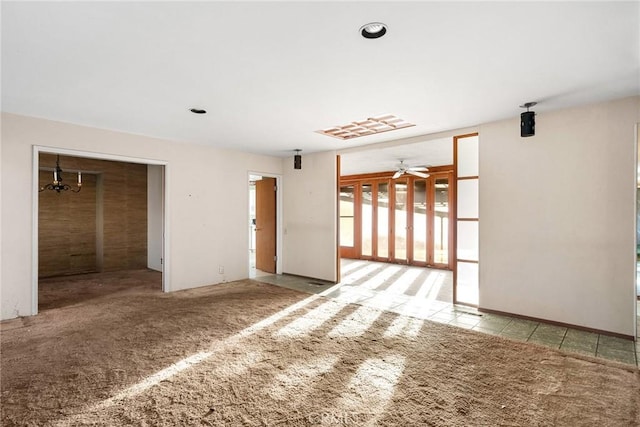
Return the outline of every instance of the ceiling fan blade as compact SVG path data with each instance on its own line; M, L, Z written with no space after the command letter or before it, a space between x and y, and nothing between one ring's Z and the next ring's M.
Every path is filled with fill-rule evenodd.
M400 170L396 171L395 173L392 177L392 179L396 179L401 176L404 172Z
M428 171L428 168L425 166L414 166L416 167L411 167L407 168L408 170L415 171L420 171L424 172Z
M409 174L422 178L426 178L430 176L431 175L427 174L424 173L411 170L410 170L405 171Z

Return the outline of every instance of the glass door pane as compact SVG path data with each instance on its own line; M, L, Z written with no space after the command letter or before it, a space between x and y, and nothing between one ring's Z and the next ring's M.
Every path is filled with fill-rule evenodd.
M407 182L395 181L394 184L394 237L395 245L394 258L397 260L407 260Z
M454 303L459 303L473 305L479 305L479 272L478 245L479 217L478 204L479 162L478 157L479 139L477 134L468 136L454 137L454 151L455 155L454 162L457 168L457 176L456 189L457 199L456 203L457 211L457 240L456 244L457 250L455 266L457 271L454 277Z
M354 215L354 186L352 185L340 187L340 246L345 247L354 247L354 230L355 232L354 223L355 218Z
M361 244L361 256L373 256L373 199L372 184L363 184L361 192Z
M377 200L377 257L382 258L388 258L389 238L389 198L388 183L378 183Z
M423 262L427 262L427 180L414 180L413 207L413 261Z
M449 234L449 178L435 178L434 219L433 239L434 245L433 263L438 264L449 264L449 244L448 240Z

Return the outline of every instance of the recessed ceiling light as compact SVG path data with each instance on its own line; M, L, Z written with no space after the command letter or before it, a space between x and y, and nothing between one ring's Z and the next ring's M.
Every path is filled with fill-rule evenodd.
M203 109L191 108L190 111L195 114L206 114L206 110Z
M386 34L387 29L385 24L376 22L366 24L360 28L361 35L365 38L372 39L379 38Z

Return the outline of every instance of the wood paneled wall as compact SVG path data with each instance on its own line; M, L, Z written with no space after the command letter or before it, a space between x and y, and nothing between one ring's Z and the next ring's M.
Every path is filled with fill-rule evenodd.
M104 241L103 248L104 252L103 271L143 268L147 268L147 166L138 164L109 162L111 168L103 173L103 183Z
M73 274L95 271L110 271L143 268L147 267L147 165L80 158L76 157L60 156L60 164L65 182L70 185L75 184L77 170L83 171L83 187L80 193L63 192L59 194L49 190L39 193L39 277ZM56 155L40 153L40 168L55 168ZM40 170L40 187L52 180L52 172Z
M39 193L39 277L96 272L96 174L84 174L82 192L75 194L68 191L59 193L49 190ZM53 180L52 172L40 170L39 175L40 188ZM65 183L73 185L75 176L63 173Z

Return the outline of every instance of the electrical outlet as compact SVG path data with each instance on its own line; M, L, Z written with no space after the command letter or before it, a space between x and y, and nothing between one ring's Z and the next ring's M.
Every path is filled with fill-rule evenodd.
M219 274L224 274L224 266L219 266L218 269Z

